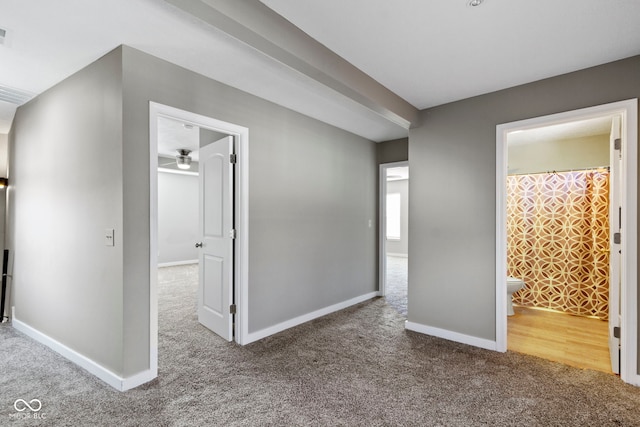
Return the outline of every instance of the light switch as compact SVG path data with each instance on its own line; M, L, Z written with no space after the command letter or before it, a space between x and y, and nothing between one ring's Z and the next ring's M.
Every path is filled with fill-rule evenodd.
M368 227L371 228L372 228L372 221L370 218L368 221Z
M113 246L115 245L114 238L114 229L105 229L105 245L108 246Z

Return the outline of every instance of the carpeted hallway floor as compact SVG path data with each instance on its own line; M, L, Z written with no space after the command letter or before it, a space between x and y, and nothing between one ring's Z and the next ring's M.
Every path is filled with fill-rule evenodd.
M399 312L402 316L407 317L408 285L408 258L387 255L386 260L386 293L385 298L388 304Z
M244 347L224 342L197 323L195 312L195 284L180 273L182 267L163 269L159 293L160 338L159 379L125 393L118 392L48 349L17 332L7 324L0 325L0 425L97 426L446 426L640 426L640 389L623 383L613 375L578 369L515 353L501 354L410 332L404 330L404 317L380 298L372 300L297 327ZM41 400L44 419L18 419L13 404L19 398Z

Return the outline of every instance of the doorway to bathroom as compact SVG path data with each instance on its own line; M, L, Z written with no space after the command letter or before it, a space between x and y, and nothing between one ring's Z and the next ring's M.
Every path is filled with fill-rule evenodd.
M610 229L619 225L610 220L610 210L618 212L619 186L614 184L620 172L616 166L619 155L610 145L619 135L620 117L616 114L550 125L508 133L507 139L508 176L507 183L507 275L522 280L521 288L510 296L516 308L508 311L508 349L550 359L582 368L619 373L619 360L617 351L610 364L607 328L610 307L614 317L618 312L617 305L608 307L609 291L619 274L618 250L610 247Z
M389 305L406 318L408 311L408 214L409 192L409 166L408 161L380 164L380 227L379 231L380 237L379 245L380 249L379 263L380 267L379 295L384 297Z
M496 273L497 337L498 349L524 352L576 366L619 373L626 382L636 383L636 291L634 287L636 272L636 190L637 100L632 100L498 126L497 201L497 268ZM506 318L507 308L511 300L507 295L506 275L523 280L524 286L513 294L516 315Z

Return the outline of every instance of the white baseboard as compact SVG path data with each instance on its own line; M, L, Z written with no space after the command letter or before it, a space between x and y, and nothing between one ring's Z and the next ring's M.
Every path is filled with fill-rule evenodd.
M461 343L489 350L497 351L497 345L496 341L493 341L459 333L438 328L424 325L408 321L405 322L405 329L445 339L452 341Z
M289 320L267 328L254 332L249 333L246 341L243 345L262 339L277 333L296 326L337 311L373 298L377 296L378 292L376 291L327 307L315 311Z
M634 374L630 374L632 375L625 375L625 377L623 380L627 383L633 385L637 387L640 387L640 375Z
M117 389L123 392L134 388L146 383L156 378L157 376L157 369L154 371L149 369L127 378L121 379L121 386Z
M389 252L385 254L388 256L404 258L408 258L408 254L404 253L389 253Z
M123 378L81 354L19 320L15 316L15 308L12 308L12 327L38 342L48 347L116 389L120 391L125 391L150 381L155 378L158 374L148 370L127 378Z
M159 268L164 267L168 267L185 265L196 264L199 262L198 259L194 259L196 260L177 261L173 262L160 263L156 266Z

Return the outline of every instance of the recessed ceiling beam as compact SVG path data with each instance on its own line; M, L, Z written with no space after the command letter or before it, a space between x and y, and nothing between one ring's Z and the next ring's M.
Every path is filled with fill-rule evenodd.
M350 101L358 104L374 112L383 118L408 130L418 117L417 109L345 60L312 38L272 10L257 0L164 0L172 5L244 43L257 51L299 73L315 84L321 84Z

